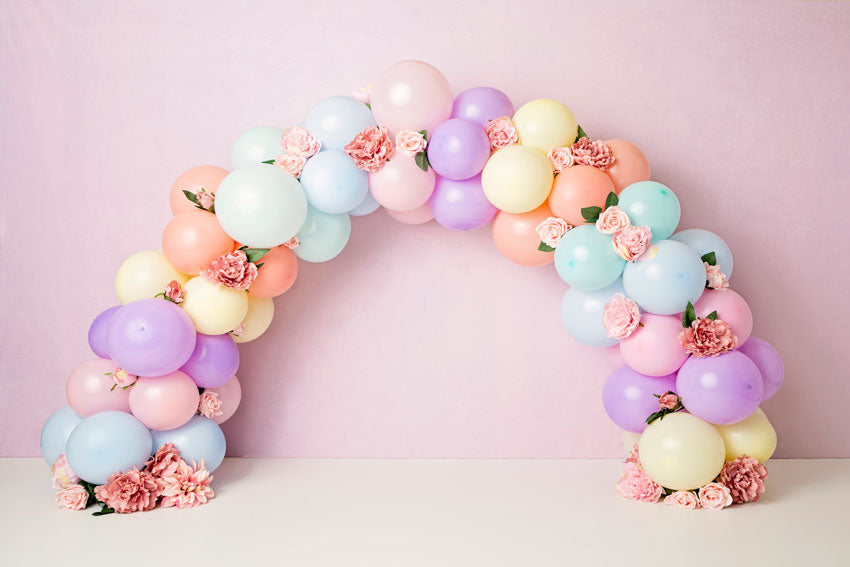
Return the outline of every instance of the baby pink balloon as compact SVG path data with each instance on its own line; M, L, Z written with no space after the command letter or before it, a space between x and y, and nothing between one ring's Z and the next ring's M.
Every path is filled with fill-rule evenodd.
M436 177L432 167L425 172L417 166L413 158L397 154L393 158L377 171L369 174L369 185L372 196L383 206L394 211L410 211L419 207L427 202L434 190Z
M449 83L439 70L427 63L409 60L396 63L384 72L375 83L372 90L370 103L375 120L379 125L387 127L393 135L403 129L416 131L425 130L430 134L436 126L450 117L453 106L453 97Z
M415 209L408 211L394 211L389 209L385 209L392 218L402 223L412 225L422 224L431 221L434 217L428 202Z
M682 330L681 319L674 316L668 316L645 313L641 315L641 326L633 334L620 342L620 351L626 364L634 370L648 376L663 376L674 373L680 368L687 358L687 353L678 341L678 335Z
M169 430L182 426L197 412L199 403L199 393L197 387L190 377L181 371L176 371L162 376L140 378L131 389L129 403L132 414L150 429Z
M205 389L205 392L214 392L218 394L218 399L221 403L220 410L222 414L211 418L215 423L220 424L228 420L236 412L241 400L241 386L238 378L234 376L231 380L219 387Z
M76 367L68 379L66 386L66 395L70 406L78 415L85 417L103 411L113 410L126 412L130 412L129 396L131 388L124 390L120 387L111 388L116 385L111 375L118 367L114 362L108 359L94 359L85 362Z
M717 310L718 317L729 324L732 334L738 338L738 346L742 345L750 337L753 326L753 315L746 301L734 291L728 288L720 290L707 289L694 305L697 317L704 317Z

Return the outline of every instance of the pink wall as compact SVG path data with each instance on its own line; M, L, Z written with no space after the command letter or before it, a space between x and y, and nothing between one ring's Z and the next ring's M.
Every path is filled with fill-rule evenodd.
M735 253L734 287L748 299L756 315L755 334L775 343L786 359L786 386L764 406L781 436L779 457L850 457L845 289L850 273L833 235L846 221L850 136L847 95L850 90L850 5L844 3L712 2L531 2L432 0L403 8L396 2L135 2L4 2L1 6L0 137L2 342L0 346L0 455L37 455L40 424L64 399L64 382L73 366L90 356L85 334L92 316L115 302L111 278L122 260L136 250L158 248L160 231L170 216L166 192L179 171L200 163L227 165L231 142L246 128L267 123L285 126L298 121L316 99L363 85L396 59L422 58L442 69L457 91L482 84L502 88L519 104L542 95L564 100L594 137L624 137L640 144L652 162L654 177L675 189L684 207L682 227L704 227L722 234ZM459 234L434 225L404 227L383 213L355 220L352 241L342 256L326 265L304 265L295 287L277 301L278 317L263 340L242 347L243 408L225 427L233 455L296 456L590 457L618 455L619 431L604 417L599 394L609 368L599 352L574 342L560 324L559 303L565 287L552 269L522 269L499 256L486 230Z

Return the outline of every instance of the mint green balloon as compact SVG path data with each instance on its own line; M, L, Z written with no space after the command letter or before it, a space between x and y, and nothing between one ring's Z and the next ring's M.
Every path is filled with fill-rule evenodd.
M234 144L231 153L231 159L233 170L275 159L278 155L283 153L281 142L283 132L281 128L270 126L263 126L250 129L241 134Z
M595 224L577 227L567 232L556 246L554 261L557 272L568 284L582 291L591 291L603 289L615 282L623 272L626 262L615 251L612 244L612 237L597 231Z
M345 247L349 239L351 231L351 223L349 214L328 214L312 207L308 207L306 219L301 229L297 234L299 245L294 251L297 257L302 260L315 263L328 261L337 256Z
M632 225L641 226L649 226L652 232L652 240L657 241L665 239L672 235L678 225L681 214L681 208L678 198L671 189L660 183L653 181L639 181L628 186L619 194L619 208L628 214Z

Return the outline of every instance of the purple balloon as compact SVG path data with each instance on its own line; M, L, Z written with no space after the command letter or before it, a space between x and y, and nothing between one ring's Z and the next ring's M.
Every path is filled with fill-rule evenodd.
M462 118L476 123L485 128L490 120L505 116L511 117L514 113L514 107L507 95L497 89L489 87L477 87L462 92L455 98L451 118Z
M194 349L189 359L180 369L191 377L198 387L213 388L224 385L232 379L238 370L240 360L238 348L229 334L215 335L209 335L198 333Z
M110 358L106 346L106 330L114 314L123 306L117 305L103 311L94 319L90 326L88 333L88 342L90 347L94 354L101 358Z
M471 230L487 225L494 217L499 210L486 198L481 183L481 174L469 179L463 180L452 180L442 177L437 177L434 191L429 201L431 210L436 221L445 227L456 230Z
M188 315L174 303L162 299L150 298L135 301L123 306L113 316L106 330L106 344L109 357L118 365L130 373L148 377L164 375L179 369L191 356L195 346L196 335L192 321Z
M735 350L718 356L700 358L691 356L678 371L676 385L683 404L689 412L710 423L722 425L736 423L748 417L758 408L763 396L763 381L757 365L745 355Z
M763 381L763 396L762 401L766 400L773 396L779 389L783 381L784 375L784 366L781 357L775 348L767 342L757 337L750 336L745 343L738 348L738 351L743 353L755 363L761 374Z
M428 159L437 174L448 179L459 180L470 178L481 172L490 155L489 139L480 124L461 119L449 119L436 127L431 135L427 148Z
M641 374L627 366L623 366L612 373L606 381L602 393L604 407L607 414L620 428L637 433L642 433L647 426L646 419L653 413L660 409L659 400L654 395L662 395L668 391L676 392L676 374L671 374L659 377L652 377Z

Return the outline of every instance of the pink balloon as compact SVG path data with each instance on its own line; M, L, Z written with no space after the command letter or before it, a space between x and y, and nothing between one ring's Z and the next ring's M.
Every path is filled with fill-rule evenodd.
M221 403L220 410L222 414L211 418L215 423L220 424L228 420L236 412L241 400L241 386L238 378L234 376L231 380L219 387L205 389L205 392L214 392L218 394L218 399Z
M113 410L126 412L130 413L130 404L129 400L131 388L123 389L119 387L111 388L116 385L111 374L119 367L110 359L94 359L85 362L76 367L68 379L66 386L66 395L70 406L78 415L85 417L103 411Z
M408 211L394 211L389 209L385 209L390 216L401 223L413 225L422 224L428 222L434 218L428 202L415 209Z
M734 291L728 288L720 290L707 289L694 305L697 317L705 317L716 310L719 318L729 324L733 335L737 337L739 346L745 343L750 336L753 328L753 315L746 301Z
M604 354L609 363L616 369L626 365L626 364L621 352L619 343L614 345L609 346L604 349Z
M199 402L199 393L197 387L190 377L181 371L176 371L162 376L139 378L135 386L131 387L129 402L131 413L150 429L167 430L178 428L187 422L197 413Z
M663 376L674 373L680 368L687 358L687 353L678 341L678 335L682 330L681 319L674 316L668 316L645 313L641 315L641 326L630 336L620 342L620 349L623 359L628 366L639 373L649 376Z
M369 185L372 196L383 206L394 211L409 211L419 207L427 202L434 190L436 177L432 167L425 172L417 166L414 159L401 155L394 155L392 159L377 171L369 174Z
M372 90L370 103L375 120L379 125L387 127L393 135L403 129L418 131L424 129L430 134L436 126L450 117L453 106L453 98L448 81L438 69L424 62L410 60L396 63L384 72L375 83Z

